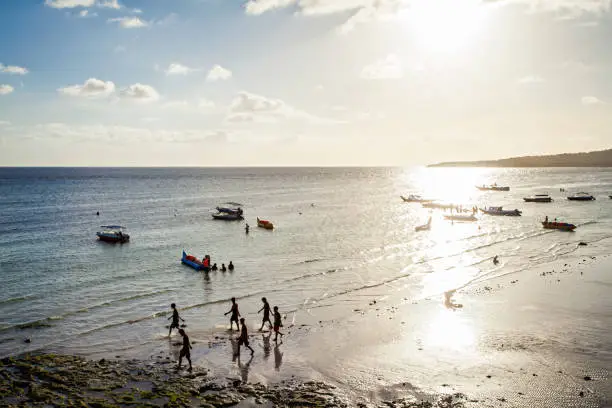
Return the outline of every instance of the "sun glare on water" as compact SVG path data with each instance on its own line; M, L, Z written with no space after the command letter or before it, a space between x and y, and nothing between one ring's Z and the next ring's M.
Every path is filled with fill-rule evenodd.
M411 34L420 48L435 54L454 54L462 51L474 44L483 33L487 17L487 7L483 6L481 0L416 0L411 2L411 6L403 12L402 23Z

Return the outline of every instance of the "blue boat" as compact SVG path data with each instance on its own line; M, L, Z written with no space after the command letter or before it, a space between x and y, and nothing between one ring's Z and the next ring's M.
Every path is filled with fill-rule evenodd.
M189 266L195 269L195 270L208 272L209 271L209 267L204 265L201 261L194 257L194 256L186 254L186 253L183 249L181 262L184 264Z

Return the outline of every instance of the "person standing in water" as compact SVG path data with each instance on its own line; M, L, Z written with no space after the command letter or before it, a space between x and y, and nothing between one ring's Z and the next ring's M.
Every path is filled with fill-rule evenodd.
M275 306L274 309L274 326L275 338L275 342L278 341L278 335L280 334L282 339L284 335L284 334L280 332L280 327L283 327L281 317L277 306Z
M226 267L224 263L222 263L221 270L220 268L221 272L225 272L227 271Z
M250 229L248 222L245 227L245 234L248 235L249 233L249 227Z
M250 347L248 338L248 334L245 319L241 317L240 322L242 326L241 328L241 332L238 343L237 356L241 355L240 354L240 345L244 345L251 351L251 355L255 354L254 353L254 350Z
M270 328L274 327L273 326L272 323L270 319L270 306L266 298L262 296L263 307L257 312L259 313L263 311L263 315L261 329L260 327L259 331L262 331L264 326L266 322L268 323Z
M234 270L234 266L231 260L228 265L228 269L229 271L233 271Z
M189 364L189 371L193 370L192 369L192 364L190 356L190 350L192 347L189 338L186 333L183 329L179 329L179 333L183 338L183 342L181 350L180 350L178 366L179 370L181 367L182 359L184 356L187 360Z
M230 311L227 312L223 315L227 315L231 313L230 320L230 331L233 330L233 322L235 322L237 327L237 330L240 330L239 319L240 315L236 301L235 297L231 298L232 305Z
M170 326L169 333L169 338L171 335L172 331L174 328L179 329L179 320L184 321L179 315L178 311L177 311L175 303L172 303L171 306L172 312L172 316L168 318L168 320L172 319L172 322Z

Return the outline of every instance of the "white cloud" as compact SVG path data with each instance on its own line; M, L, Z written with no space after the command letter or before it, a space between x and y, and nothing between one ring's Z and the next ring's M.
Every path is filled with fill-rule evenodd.
M78 15L79 15L80 18L92 18L97 16L97 13L93 12L91 12L88 10L81 10Z
M0 95L6 95L11 93L15 90L14 89L11 85L5 84L0 84Z
M133 11L132 12L136 14L141 14L143 11L141 9L135 8L131 10Z
M122 28L139 28L146 27L150 24L148 22L144 21L137 17L122 17L120 18L112 18L107 21L111 23L117 22Z
M11 122L9 121L0 120L0 126L10 126L11 124Z
M581 98L581 103L586 106L597 105L605 104L605 102L598 98L593 96L586 96Z
M591 13L600 14L609 11L612 3L610 0L498 0L495 2L502 4L522 4L528 7L531 12L540 12L559 11L569 13L569 15L578 16L585 13Z
M403 77L403 69L399 57L394 54L389 54L387 57L364 67L361 72L361 78L369 80L399 79Z
M4 66L1 62L0 64L0 72L5 73L19 75L24 75L28 73L29 71L28 69L24 67L16 66L8 65L10 66Z
M126 88L121 91L121 95L123 98L130 99L138 101L147 102L151 102L155 101L159 99L159 94L152 86L138 83L136 83Z
M104 81L94 78L90 78L81 85L74 85L56 90L61 94L80 97L101 98L109 96L115 91L115 84L110 81Z
M541 77L536 75L531 75L518 79L517 83L523 85L529 85L543 83L544 81L545 80Z
M171 108L169 109L178 108L185 108L189 107L189 103L187 101L183 100L177 100L175 101L169 101L163 104L162 107L165 108Z
M49 7L61 9L64 8L87 7L91 7L95 4L96 0L46 0L45 5Z
M279 8L283 8L292 5L296 3L296 0L249 0L246 5L245 8L247 14L255 15L259 15L271 10Z
M117 2L119 1L117 0L103 0L105 1L100 1L97 3L98 7L115 9L117 10L122 8L123 6Z
M167 76L168 75L186 75L194 71L196 71L197 70L183 65L179 63L171 63L165 72Z
M231 78L233 73L229 70L220 66L221 65L215 65L209 71L207 76L207 80L210 81L227 80Z
M202 109L206 110L215 108L216 104L213 102L204 98L200 98L200 99L198 102L198 106L201 110Z

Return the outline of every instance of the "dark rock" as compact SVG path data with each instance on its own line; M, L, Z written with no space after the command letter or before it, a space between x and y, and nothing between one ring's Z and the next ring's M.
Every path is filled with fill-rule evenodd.
M24 341L24 343L31 343L31 339L29 338L25 338Z
M581 242L577 245L582 246L587 246L587 243L585 242Z
M580 397L584 397L584 392L582 391L580 391L579 395Z
M593 379L589 376L584 376L584 380L586 381L590 381Z

